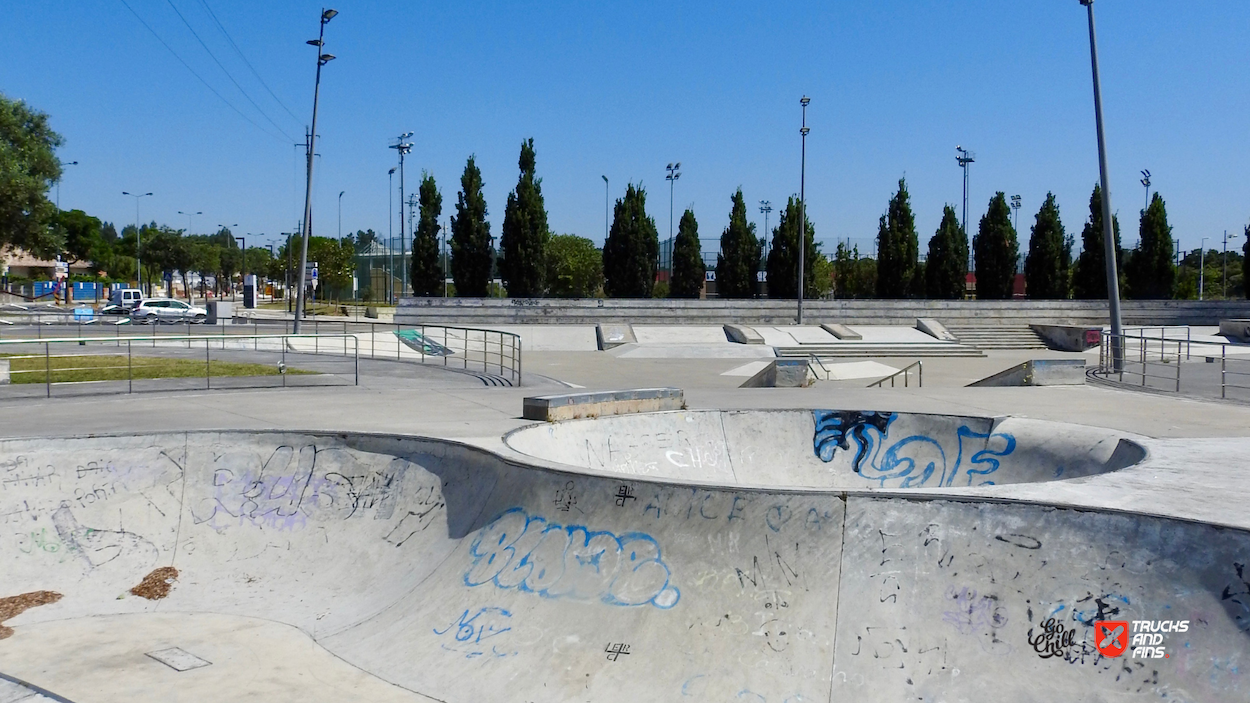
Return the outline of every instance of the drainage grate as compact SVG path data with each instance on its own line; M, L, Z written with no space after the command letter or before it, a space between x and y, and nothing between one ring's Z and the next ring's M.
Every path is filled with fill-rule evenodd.
M165 649L146 653L146 655L180 672L212 665L211 662L204 660L177 647Z

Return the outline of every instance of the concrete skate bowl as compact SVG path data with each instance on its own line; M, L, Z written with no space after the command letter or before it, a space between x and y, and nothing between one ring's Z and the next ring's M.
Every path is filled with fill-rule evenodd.
M707 484L773 488L872 489L951 488L1074 479L1113 471L1141 462L1147 451L1130 435L1100 428L1017 418L996 418L870 411L816 410L755 411L702 410L615 416L536 425L515 430L505 438L509 447L525 455L596 472Z
M550 701L1037 701L1245 701L1250 684L1240 674L1250 652L1250 534L1177 520L1019 503L994 503L865 492L700 487L669 481L561 472L452 442L389 436L300 433L181 433L159 435L0 441L0 599L31 593L24 612L0 603L12 635L0 640L0 672L80 703L145 700L366 700L535 703ZM1185 634L1163 634L1169 659L1106 658L1095 649L1096 618L1189 620ZM200 667L179 672L147 655L176 649Z

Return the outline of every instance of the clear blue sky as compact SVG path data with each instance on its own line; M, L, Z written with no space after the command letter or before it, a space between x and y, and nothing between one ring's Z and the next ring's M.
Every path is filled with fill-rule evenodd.
M435 174L444 197L444 218L452 212L466 156L476 154L485 179L492 233L498 233L522 138L535 137L551 229L603 240L605 174L615 200L629 182L642 183L662 237L669 225L666 162L682 162L675 208L694 207L702 238L717 238L727 223L730 194L741 185L757 223L760 198L780 205L799 188L799 96L810 94L807 181L809 212L826 251L848 236L867 249L899 176L908 179L922 243L935 231L944 203L960 204L962 179L954 158L956 143L976 151L969 197L973 229L994 191L1023 195L1022 240L1047 191L1056 192L1066 229L1078 237L1098 175L1085 11L1076 0L884 0L852 3L636 2L411 3L345 0L327 29L327 50L339 57L324 69L314 203L317 235L337 233L337 194L341 191L343 230L388 230L387 171L396 161L388 146L401 131L416 131L407 170L410 192L423 168ZM142 218L186 228L179 211L201 211L194 232L238 222L237 233L289 232L301 214L303 189L296 149L231 83L164 0L126 0L208 83L273 137L244 120L182 66L119 0L14 0L0 16L0 91L47 111L66 140L60 158L71 162L61 187L61 203L122 224L134 220L134 203L120 191L156 192L142 202ZM1100 0L1096 2L1113 193L1127 246L1134 245L1144 194L1137 171L1148 168L1185 249L1250 222L1249 74L1245 53L1250 4L1242 0ZM293 117L273 99L234 52L199 0L171 0L267 117L298 141L311 111L315 38L320 4L298 1L237 2L204 0Z

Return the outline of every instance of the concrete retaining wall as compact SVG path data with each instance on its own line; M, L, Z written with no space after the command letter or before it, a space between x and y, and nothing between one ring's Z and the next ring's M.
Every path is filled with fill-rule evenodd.
M394 317L399 324L451 324L470 326L543 323L556 324L595 324L605 322L694 325L737 324L787 325L795 322L795 302L791 300L549 299L404 298ZM948 301L924 300L818 300L804 302L805 324L834 323L850 325L914 325L917 318L933 318L945 324L980 325L1012 324L1107 325L1107 304L1102 301ZM1125 325L1217 325L1222 318L1250 318L1250 301L1125 301L1122 308Z

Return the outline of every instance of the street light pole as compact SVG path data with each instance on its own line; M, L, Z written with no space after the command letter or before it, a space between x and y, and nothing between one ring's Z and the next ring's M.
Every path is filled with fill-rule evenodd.
M967 217L968 203L969 165L975 162L975 154L957 145L956 149L959 154L957 157L957 162L963 170L963 197L962 224L965 235L968 231ZM975 259L971 250L969 253L969 263L968 267L970 271L975 270Z
M1229 235L1225 229L1223 240L1223 264L1222 297L1227 300L1227 247ZM1234 232L1233 237L1238 236Z
M1200 269L1199 292L1199 301L1204 300L1204 288L1205 260L1205 243L1210 237L1202 237L1200 245Z
M1118 373L1122 370L1124 361L1124 350L1122 337L1122 322L1120 304L1115 242L1113 234L1111 200L1103 119L1100 81L1093 4L1094 0L1079 0L1087 9L1091 57L1091 62L1102 195L1102 207L1107 284L1111 335L1113 370Z
M298 287L293 332L298 335L305 310L305 284L308 247L311 229L312 214L311 209L311 193L319 95L320 76L322 67L336 57L321 51L324 47L324 29L326 24L339 13L333 9L324 9L321 14L319 39L306 42L316 47L318 52L311 127L309 133L307 161L306 189L301 252L298 274Z
M404 181L405 172L404 165L404 156L411 152L412 143L404 141L414 134L410 131L399 136L396 143L389 147L397 150L399 158L399 172L400 176L399 195L399 213L401 254L400 258L401 274L401 286L400 295L407 293L407 267L404 261L406 248L404 218L404 209L405 205L404 194L405 190ZM395 302L398 303L398 295Z
M57 182L57 186L56 205L58 212L60 209L59 200L60 190L60 186L61 178L58 177ZM79 162L75 161L70 162L59 162L59 165L62 167L74 165L78 165Z
M675 182L680 178L681 174L680 169L681 165L678 161L676 164L670 162L666 167L667 173L666 178L670 183L670 236L668 242L668 262L669 282L671 286L672 264L673 230L674 192Z
M769 200L759 200L760 207L759 210L764 216L764 237L765 257L767 257L769 244L769 235L768 222L769 214L773 209Z
M806 137L810 130L806 125L806 109L810 102L810 97L803 96L800 101L802 107L801 140L801 170L800 193L800 217L798 239L798 274L797 297L797 325L803 325L803 313L806 230L805 207L805 147Z
M342 239L341 226L342 222L341 213L342 198L346 191L341 191L338 196L338 239L341 240Z
M1022 205L1022 200L1020 195L1012 195L1010 205L1013 211L1014 219L1013 230L1014 228L1018 234L1018 212ZM965 224L965 234L967 233Z
M140 291L143 291L142 281L141 258L141 230L139 214L139 199L143 197L152 196L151 192L140 194L134 194L124 191L123 195L129 196L135 198L136 214L135 218L136 236L136 262L137 286Z
M610 232L609 230L610 210L609 180L606 175L601 175L602 178L605 184L605 244Z
M1151 174L1149 170L1142 170L1141 173L1143 177L1140 181L1145 188L1146 196L1146 209L1149 209L1150 199Z
M188 227L187 234L193 234L193 217L197 215L202 215L203 213L198 211L196 212L190 212L178 211L178 214L188 216Z
M388 172L388 237L386 245L388 256L388 272L386 290L388 303L393 305L394 301L393 272L394 268L393 245L393 177L397 169L393 166Z

